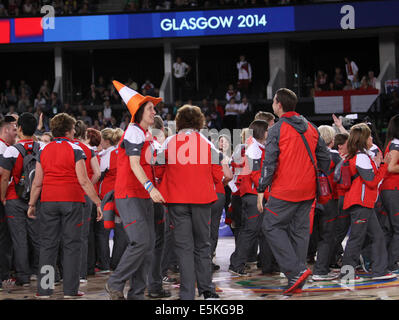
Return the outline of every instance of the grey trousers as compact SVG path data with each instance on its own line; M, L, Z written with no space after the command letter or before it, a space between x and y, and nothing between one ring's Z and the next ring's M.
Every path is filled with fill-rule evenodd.
M343 253L342 243L348 233L350 225L350 216L347 210L343 210L344 196L340 196L338 200L338 213L335 225L335 241L334 248L330 256L330 264L336 264Z
M88 278L87 277L88 267L88 247L90 227L91 215L92 211L93 203L87 195L85 195L85 199L86 201L84 205L83 204L82 224L83 222L82 229L82 238L81 261L80 277L84 279Z
M64 295L77 295L79 287L81 250L82 216L82 212L83 203L77 202L42 202L40 210L40 248L38 286L38 293L41 295L51 295L54 289L42 287L42 279L46 274L42 268L50 265L55 270L60 239L62 236L63 250L63 287Z
M148 291L152 293L160 292L163 288L162 283L162 279L163 277L161 267L161 261L163 253L164 246L165 226L165 212L163 204L154 203L154 221L155 241L155 245L152 256L151 260L150 271L148 275Z
M351 228L349 238L346 245L343 258L343 265L349 265L355 268L358 264L360 254L367 234L371 240L371 254L372 276L378 276L385 275L388 271L388 254L386 248L384 236L380 225L377 219L374 209L364 207L357 205L355 205L346 210L349 212L351 219Z
M165 209L166 213L165 214L165 225L166 225L164 241L164 248L161 261L161 268L163 276L167 276L168 269L178 264L178 260L175 251L175 246L173 233L174 227L171 221L170 215L167 209Z
M263 220L262 228L268 242L275 258L281 270L289 280L290 279L306 269L306 260L310 234L310 220L309 216L313 200L307 200L299 202L291 202L278 199L270 196L266 206L266 211Z
M238 195L233 195L231 196L232 214L232 220L234 221L235 227L236 228L232 228L232 231L235 238L235 242L237 242L238 236L238 235L240 231L242 220L242 201L240 196Z
M0 202L0 281L4 280L9 279L10 275L12 256L12 242L5 212L4 205Z
M392 236L388 245L388 266L390 270L394 270L398 269L398 265L395 263L399 261L399 190L382 190L381 195L383 206L387 211L391 227L392 232Z
M31 274L37 274L38 269L40 245L39 240L39 214L36 219L27 218L28 204L18 198L13 200L7 200L5 208L8 218L8 225L13 245L14 258L17 280L23 283L29 283ZM30 253L33 255L32 264L29 258Z
M154 214L153 203L151 199L129 198L123 199L115 199L116 205L121 217L125 232L126 232L129 242L116 269L111 275L108 281L109 287L118 291L123 292L126 281L130 279L130 289L128 293L127 298L131 300L143 300L153 251L155 242L154 229Z
M330 258L336 244L336 221L338 214L338 200L332 199L327 203L323 205L323 210L320 211L319 234L319 241L317 245L317 259L313 269L313 274L318 275L325 275L329 273Z
M116 269L125 250L129 242L122 223L115 223L113 242L113 247L110 265L111 269L114 270Z
M230 267L236 270L239 270L244 268L246 262L248 261L249 255L253 248L254 244L262 232L262 223L264 214L258 212L257 205L257 195L247 194L242 197L242 215L241 226L236 243L236 247L230 258Z
M220 221L225 203L225 194L219 193L217 193L218 200L211 205L211 225L210 229L211 233L210 235L211 237L211 254L215 252L216 250L218 240L219 232Z
M214 291L214 287L212 283L211 258L210 230L211 214L211 204L169 204L169 210L174 228L174 234L176 254L179 260L180 274L180 299L185 300L194 300L195 296L195 282L197 281L198 292L200 296L204 291Z

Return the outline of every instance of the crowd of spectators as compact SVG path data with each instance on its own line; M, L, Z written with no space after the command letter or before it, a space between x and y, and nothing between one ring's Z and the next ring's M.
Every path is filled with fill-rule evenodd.
M33 92L31 87L24 79L14 84L10 79L0 84L0 118L6 115L19 114L26 112L32 112L39 122L42 114L43 131L49 131L49 121L56 113L65 112L84 122L90 127L100 130L107 127L125 129L131 119L126 108L120 108L122 102L118 93L112 84L112 78L108 82L101 75L96 83L92 83L87 93L76 103L62 102L57 93L52 91L48 80L43 81L37 93ZM230 84L226 90L225 96L219 97L206 97L195 103L199 105L206 117L207 127L220 130L226 126L226 116L233 115L234 121L231 128L246 125L254 111L249 99L238 90L234 85ZM186 103L193 104L192 100L185 101L177 99L172 105L166 105L162 102L157 105L157 112L165 122L174 120L178 109ZM124 84L144 95L159 96L159 90L148 78L141 85L129 78Z
M369 70L366 72L361 72L354 61L349 59L350 58L345 58L345 71L340 67L335 67L334 74L330 77L327 73L322 70L318 70L315 75L314 80L313 87L311 91L311 96L313 96L315 91L324 91L355 90L368 90L376 88L376 84L377 78L376 78L373 70Z
M46 5L50 5L54 7L54 12L56 16L65 15L86 14L93 13L97 11L97 7L98 1L94 0L53 0L0 0L0 16L37 16L42 15L40 11L42 6Z

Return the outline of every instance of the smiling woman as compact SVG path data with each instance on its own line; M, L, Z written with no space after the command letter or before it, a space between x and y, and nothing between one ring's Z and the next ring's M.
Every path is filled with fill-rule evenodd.
M116 207L120 215L128 240L128 245L119 263L106 284L105 288L112 300L124 300L123 289L127 280L134 279L126 298L136 300L143 299L152 255L155 243L154 226L154 209L153 202L159 203L164 201L163 197L154 186L154 176L151 164L146 157L147 152L151 154L155 151L151 134L148 130L154 123L155 110L154 106L163 99L147 96L142 96L134 90L114 80L113 83L127 106L132 116L131 122L128 126L118 146L117 169L114 195ZM155 286L149 281L149 296L165 297L170 296L170 292L162 290L162 277L160 273L157 281L161 285Z

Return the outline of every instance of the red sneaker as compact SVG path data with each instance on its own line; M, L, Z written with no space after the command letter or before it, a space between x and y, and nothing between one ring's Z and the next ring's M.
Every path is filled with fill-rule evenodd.
M305 283L306 280L312 273L310 269L306 269L298 274L298 275L290 280L288 284L287 289L282 293L284 294L288 294L293 293L299 286L301 290L301 288L300 286Z

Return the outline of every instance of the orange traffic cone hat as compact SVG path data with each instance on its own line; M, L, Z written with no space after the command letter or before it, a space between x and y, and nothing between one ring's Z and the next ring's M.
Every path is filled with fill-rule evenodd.
M162 101L162 98L157 98L150 96L144 96L140 94L136 91L128 87L117 81L113 81L113 85L118 91L118 92L127 106L128 109L132 116L131 122L134 122L134 117L140 106L144 103L150 101L156 106L160 102Z

